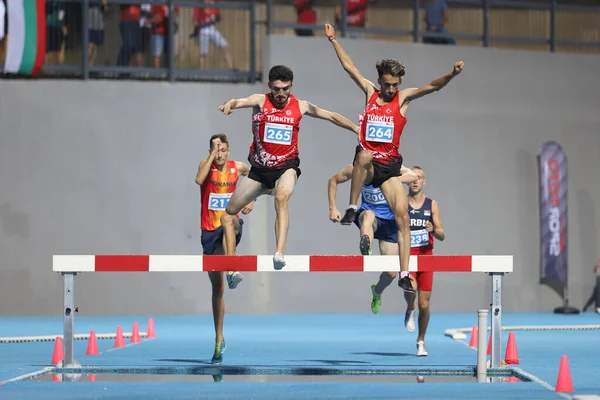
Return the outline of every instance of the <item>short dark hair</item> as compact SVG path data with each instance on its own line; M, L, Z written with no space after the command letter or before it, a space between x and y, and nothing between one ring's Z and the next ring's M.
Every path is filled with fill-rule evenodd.
M423 169L419 166L415 165L416 166L412 166L411 169L412 170L417 169L421 171L422 173L423 171L423 176L425 176Z
M222 143L227 144L228 148L229 146L229 145L227 137L224 133L218 133L211 136L211 137L209 141L209 150L212 146L212 141L215 139L219 139Z
M294 77L292 70L288 67L284 65L276 65L271 68L269 72L269 82L273 82L279 80L285 82L292 82Z
M386 74L390 75L393 77L401 77L405 75L405 68L402 64L395 60L389 59L382 59L376 63L376 70L377 68L379 78Z

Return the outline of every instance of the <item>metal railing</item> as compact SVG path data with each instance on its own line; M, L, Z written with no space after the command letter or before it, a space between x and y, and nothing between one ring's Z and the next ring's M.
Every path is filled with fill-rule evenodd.
M90 31L91 24L90 13L91 7L100 5L100 0L46 0L47 9L56 5L63 11L66 21L63 26L68 30L47 29L47 58L40 75L52 77L76 77L86 80L92 78L131 79L188 80L239 82L253 82L261 78L257 68L255 0L208 3L201 0L107 0L108 12L101 16L102 39L98 39L96 32ZM222 21L202 29L194 20L195 9L209 9L218 10ZM152 19L155 13L154 7L168 7L168 13L163 17L164 29L162 35L155 35ZM123 7L141 7L142 18L138 21L121 21ZM91 64L90 52L93 48L97 63ZM204 58L205 68L200 68L198 60ZM231 65L223 65L222 58ZM163 36L160 41L153 36ZM102 44L91 46L95 41ZM57 57L48 57L57 52ZM233 46L235 54L230 51ZM124 22L131 23L127 27ZM202 55L202 48L206 54Z
M411 37L414 43L434 39L477 41L485 48L495 43L502 43L547 46L549 51L555 52L559 46L568 47L585 47L600 50L600 6L559 4L557 0L548 0L541 2L514 0L446 0L449 10L457 15L469 10L481 12L480 20L481 30L476 33L451 32L447 33L431 32L424 29L425 12L423 7L427 0L412 0L411 6L405 8L400 0L396 8L388 7L383 11L388 15L393 13L397 18L391 18L393 27L385 27L384 18L373 18L377 22L361 27L349 26L347 22L348 13L346 0L335 1L340 5L341 13L339 20L334 24L331 10L321 9L330 17L328 21L324 20L319 24L301 24L289 21L294 14L288 13L288 21L275 20L274 11L285 6L275 4L275 0L267 0L267 34L273 34L276 29L300 29L322 31L324 21L336 25L339 37L346 37L354 33L383 35L400 38ZM522 14L533 10L543 12L544 15L537 15L532 18L549 19L538 24L547 26L547 31L543 37L536 37L532 35L520 36L508 31L503 34L493 34L490 27L494 21L494 12L513 10ZM567 13L585 13L596 18L590 23L595 25L593 40L560 40L560 28L565 28L565 24L559 24L557 17ZM367 10L367 22L370 18L369 14L377 11L379 7L368 5ZM412 13L411 23L401 23L406 20ZM567 24L571 29L573 24Z
M338 37L362 36L402 41L425 42L451 38L457 45L495 46L543 50L553 52L567 50L600 53L600 7L561 4L556 0L531 1L508 0L447 0L450 17L448 33L428 32L425 23L424 0L395 0L383 5L375 3L367 7L367 24L363 27L349 26L347 22L348 12L345 0L315 0L318 18L315 24L300 24L295 22L297 17L293 1L271 0L218 0L214 3L208 3L203 0L106 0L110 11L102 17L104 45L93 46L97 33L89 30L98 24L89 8L99 5L101 0L47 0L47 4L59 4L66 9L68 34L63 36L58 29L48 30L50 48L58 57L47 56L42 72L43 76L65 76L86 79L94 78L127 79L190 80L232 82L253 82L261 80L263 36L274 34L292 34L294 29L312 30L317 35L323 35L323 23L335 23ZM140 41L132 62L120 60L118 53L127 52L121 17L123 6L167 7L169 16L157 58L151 24L145 24ZM222 18L206 36L199 35L194 16L195 9L218 9ZM212 39L212 48L202 45L201 38ZM342 10L338 18L334 17L336 5ZM228 44L221 55L222 43Z

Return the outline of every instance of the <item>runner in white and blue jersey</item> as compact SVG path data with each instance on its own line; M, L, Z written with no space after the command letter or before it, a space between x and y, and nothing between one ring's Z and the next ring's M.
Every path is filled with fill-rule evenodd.
M360 241L359 248L362 255L370 255L373 240L377 238L381 255L398 255L397 237L398 231L394 215L386 201L380 189L369 185L363 185L361 192L362 204L358 209L354 222L360 229ZM329 179L328 188L328 194L330 214L329 219L333 222L338 222L342 219L336 204L337 185L351 180L353 168L352 163L339 171ZM411 183L417 179L417 175L409 169L401 166L401 179L403 183Z

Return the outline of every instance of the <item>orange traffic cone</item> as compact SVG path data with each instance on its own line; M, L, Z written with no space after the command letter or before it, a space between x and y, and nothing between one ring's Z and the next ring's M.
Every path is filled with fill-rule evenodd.
M62 338L57 336L55 340L55 344L52 358L51 362L53 365L57 365L59 363L64 360L64 352Z
M86 355L97 355L99 354L98 349L96 335L94 330L90 330L90 336L88 341L88 345L86 353Z
M508 378L507 382L510 383L515 383L519 382L519 379L517 377L513 376L509 378Z
M470 340L469 347L473 348L477 348L478 344L478 329L477 325L473 325L472 328L471 336Z
M94 374L90 374L88 375L90 382L95 382L96 380L96 375Z
M141 342L140 338L139 331L138 323L136 322L133 323L132 334L130 339L130 343L139 343Z
M507 346L506 350L505 359L506 364L519 364L519 360L514 333L510 332L509 334Z
M563 355L561 358L557 380L555 391L558 392L574 392L570 370L567 356Z
M152 318L151 317L148 321L147 332L147 338L156 338L156 334L154 324L154 322Z
M122 331L122 327L120 324L117 328L117 330L115 342L114 347L117 348L124 347L125 345Z

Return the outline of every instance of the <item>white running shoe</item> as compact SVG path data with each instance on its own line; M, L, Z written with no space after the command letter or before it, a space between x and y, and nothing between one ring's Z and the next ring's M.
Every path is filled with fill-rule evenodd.
M285 268L286 263L282 254L278 252L274 255L273 259L274 267L275 270L281 270L284 266Z
M596 310L597 313L600 313L600 307L597 307Z
M416 309L412 309L414 310L407 310L405 314L405 318L404 323L406 328L409 332L413 332L415 329L415 315Z
M419 341L416 345L417 349L416 355L420 357L423 356L428 356L428 354L427 350L423 341Z
M241 273L236 271L228 271L226 275L228 285L229 289L235 289L240 282L241 282L243 278Z

